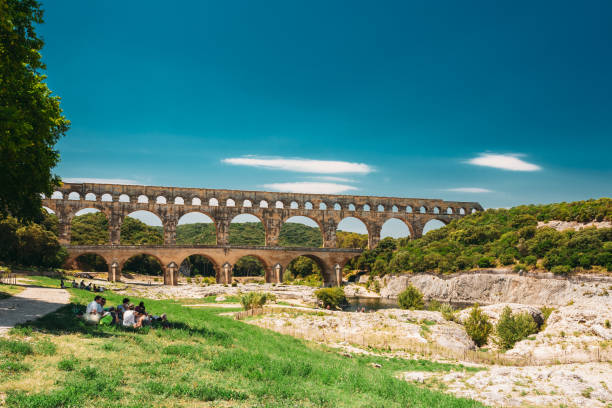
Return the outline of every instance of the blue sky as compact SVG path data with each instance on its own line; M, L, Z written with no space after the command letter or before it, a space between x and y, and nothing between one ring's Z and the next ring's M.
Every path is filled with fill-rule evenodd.
M520 204L578 200L612 195L612 52L612 3L608 1L571 2L567 1L439 1L433 2L285 1L179 2L180 6L160 1L62 1L43 1L46 23L39 28L47 44L43 50L51 89L62 97L62 106L73 127L58 145L63 160L55 171L65 179L118 179L140 184L219 188L283 190L436 198L479 202L486 207L506 207Z

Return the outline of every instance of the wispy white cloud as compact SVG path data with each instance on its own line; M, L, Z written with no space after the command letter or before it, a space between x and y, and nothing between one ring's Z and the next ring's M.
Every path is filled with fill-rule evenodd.
M475 165L490 167L513 171L536 171L541 169L541 167L535 164L529 163L518 157L521 155L513 154L501 154L481 153L478 157L468 160L468 163Z
M455 192L470 193L490 193L494 191L485 188L473 187L460 187L458 188L451 188L444 190L447 191Z
M242 157L238 158L227 158L222 160L222 163L271 169L305 173L324 174L340 174L344 173L363 174L368 174L374 171L373 167L363 163L357 163L342 161L319 160L292 158L269 158L247 157Z
M85 183L108 184L117 184L132 185L136 185L140 184L139 182L134 180L128 179L118 179L96 178L62 178L62 181L68 183Z
M275 183L265 184L263 187L271 190L284 192L305 193L328 194L337 194L358 189L356 187L348 185L334 183L318 182L289 182L285 183Z
M353 182L354 180L348 178L332 176L314 176L309 178L313 179L329 181L336 182Z

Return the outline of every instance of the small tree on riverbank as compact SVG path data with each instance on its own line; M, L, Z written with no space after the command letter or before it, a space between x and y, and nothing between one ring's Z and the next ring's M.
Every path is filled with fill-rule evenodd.
M479 347L487 343L489 335L492 329L492 326L487 316L482 311L476 302L469 316L466 320L464 324L467 334L471 337L475 344Z
M240 301L244 309L247 310L253 309L261 307L270 301L275 301L276 297L274 294L266 292L249 292L243 295L242 294Z
M401 308L404 309L416 310L424 308L423 295L417 288L410 284L403 292L401 292L398 298L398 302Z
M347 304L346 296L342 287L334 287L330 288L322 288L316 291L315 290L315 295L320 303L326 308L335 309L340 309Z
M502 349L508 350L514 347L515 343L528 337L529 335L537 333L538 329L538 326L531 315L526 311L521 313L513 314L510 307L505 307L496 326L496 330L498 338L497 342Z

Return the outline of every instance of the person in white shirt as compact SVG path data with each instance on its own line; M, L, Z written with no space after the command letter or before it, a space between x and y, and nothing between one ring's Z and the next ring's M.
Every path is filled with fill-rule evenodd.
M103 313L103 308L101 304L102 300L101 296L96 296L93 301L88 304L86 310L84 317L85 321L92 324L97 324L102 316L104 312Z

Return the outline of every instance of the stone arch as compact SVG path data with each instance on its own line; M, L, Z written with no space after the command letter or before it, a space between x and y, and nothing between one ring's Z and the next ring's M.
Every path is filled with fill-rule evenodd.
M192 197L191 201L191 205L194 206L201 206L202 202L200 198L198 197Z
M73 245L108 245L110 241L109 217L106 213L95 208L91 207L85 207L80 209L70 216L70 243Z
M409 205L406 206L406 211L404 212L409 213L413 213L413 208Z
M208 200L208 206L213 207L219 206L219 202L217 198L216 198L213 197Z
M104 193L101 197L101 202L112 202L113 200L113 198L111 194L109 193Z
M235 216L230 220L228 234L228 245L237 245L262 246L266 245L267 229L265 222L259 215L250 213L243 213ZM236 224L248 224L242 227L236 227ZM244 236L248 236L248 239L244 240Z
M160 205L167 204L167 200L166 197L162 196L157 196L156 199L156 204L162 204Z
M140 195L139 195L137 199L137 203L140 203L145 204L149 202L149 198L146 195L142 194Z
M62 199L64 198L63 193L60 191L54 191L51 196L50 198L53 199L57 200Z
M421 214L425 214L427 212L427 208L425 206L421 206L419 209L419 211Z
M399 218L391 217L384 222L381 227L380 239L391 237L396 239L401 238L406 238L414 236L411 225L405 221Z
M226 201L226 207L235 207L235 200L231 198L228 198Z
M317 220L306 216L289 216L284 219L280 229L279 240L279 246L286 247L296 246L311 247L322 247L324 241L322 224ZM315 232L309 229L302 232L298 230L297 231L292 227L288 227L287 224L299 224L318 229L317 237L308 235L312 231L314 236ZM301 241L297 245L295 241Z
M130 200L130 196L126 194L121 194L119 197L118 201L120 202L124 202L128 203L132 200Z
M86 194L85 195L84 199L87 201L97 201L97 198L95 194L90 192Z
M368 212L372 209L371 208L369 204L364 204L362 208L363 211Z
M282 201L278 200L275 203L275 208L279 209L283 209L284 207L284 203Z
M397 206L395 205L393 205L391 209L391 212L396 213L399 211Z
M426 222L423 227L423 235L424 235L431 231L444 227L447 223L445 220L437 218L432 218Z
M108 261L105 257L100 254L96 252L86 252L79 254L66 263L71 268L80 270L84 272L108 272L110 265Z
M310 201L306 201L304 205L304 209L307 210L312 210L314 208L312 203Z
M281 277L281 281L287 281L294 282L302 280L306 280L310 286L318 281L323 285L325 281L325 265L321 259L311 254L302 254L294 257L288 262L283 271L283 277Z
M133 273L159 277L165 276L166 266L160 258L154 254L146 251L144 251L132 255L120 262L120 268L121 274ZM152 260L157 261L157 267L150 261ZM133 267L136 270L132 270Z
M55 211L48 207L44 206L41 207L47 212L47 213L55 215L56 214Z
M252 201L248 199L245 199L242 206L247 208L251 208L253 205L252 206Z
M367 220L361 218L356 216L346 216L337 224L336 231L336 242L338 247L355 248L367 248L370 236ZM359 235L345 234L341 233L350 233L357 234Z
M465 215L466 213L466 212L465 208L461 207L460 209L459 207L459 214L461 215Z
M81 197L79 193L74 191L68 194L68 200L75 200L73 201L81 200Z
M381 204L380 203L377 207L377 211L379 212L383 212L385 211L385 207Z
M184 205L184 199L182 197L178 196L174 198L174 204L177 205Z
M262 277L268 282L270 267L267 262L263 257L252 254L247 254L236 259L231 272L232 278L247 278Z
M199 253L192 253L192 254L185 256L178 265L179 267L179 273L185 276L192 276L195 272L192 267L195 263L197 266L196 267L199 274L205 277L209 276L214 277L217 283L220 283L219 266L212 257L205 254ZM199 257L204 258L207 262L202 262L197 258L194 257ZM185 273L188 268L189 270L189 274ZM197 264L203 264L201 266ZM211 266L205 264L207 263Z
M299 207L298 203L295 201L291 201L290 205L290 209L298 209Z
M182 245L216 245L217 243L218 228L217 224L211 215L201 210L194 210L182 214L177 223L177 228L176 243ZM181 226L191 225L191 227L183 227Z
M478 210L475 208L471 208L470 213L473 214L477 212Z
M333 207L333 208L335 211L339 211L343 209L342 208L340 204L339 203L335 203Z
M319 205L319 210L327 210L327 206L326 203L322 202Z
M164 242L164 225L162 219L158 214L145 210L135 210L124 216L121 222L120 233L120 243L123 245L162 245Z
M440 208L437 206L436 205L433 209L433 213L436 214L440 214Z
M262 208L268 208L268 202L265 200L261 200L259 204L259 207Z
M291 271L291 266L294 262L300 258L306 258L310 260L316 264L320 271L320 275L322 279L323 285L324 287L332 286L336 284L336 280L334 274L336 272L319 257L313 254L308 253L304 253L294 257L290 261L285 268L285 272L287 271Z
M453 209L452 207L448 207L446 211L446 214L452 215L453 213Z
M356 209L355 204L351 203L348 206L348 210L351 211L355 211Z

